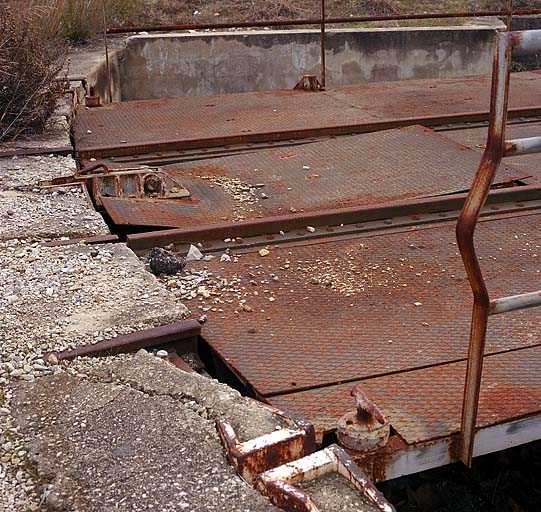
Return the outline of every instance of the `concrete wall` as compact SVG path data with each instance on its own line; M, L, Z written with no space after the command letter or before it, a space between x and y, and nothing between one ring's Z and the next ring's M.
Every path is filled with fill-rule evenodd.
M126 49L119 58L121 96L123 100L149 99L190 95L207 95L273 89L291 89L302 74L319 74L320 49L319 44L319 30L288 31L269 31L187 34L139 35L128 39ZM450 27L445 28L359 29L330 30L327 36L327 86L353 84L367 82L425 78L438 78L485 74L490 72L494 29L485 27Z

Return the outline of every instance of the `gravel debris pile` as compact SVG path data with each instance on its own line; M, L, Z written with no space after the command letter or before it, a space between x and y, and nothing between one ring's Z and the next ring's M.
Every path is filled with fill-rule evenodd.
M233 276L229 279L221 278L205 268L201 269L190 268L186 268L182 274L174 277L163 277L161 279L174 296L182 301L189 301L196 300L202 303L209 299L213 304L219 305L223 301L231 303L235 300L229 296L233 295L241 300L241 280L238 276ZM203 309L206 311L211 310L210 305L207 309ZM200 308L205 308L206 306L200 304ZM214 307L213 311L218 310L218 307Z
M0 217L3 221L0 225L0 240L5 241L23 237L28 240L35 241L47 241L59 239L82 238L110 234L108 228L100 214L91 208L81 187L57 189L48 193L41 193L10 191L0 192Z
M343 294L348 297L378 287L396 289L408 286L403 281L404 271L409 269L410 273L413 268L405 257L399 258L399 270L383 262L375 262L363 261L362 254L356 251L350 251L333 259L317 259L304 262L299 260L297 270L305 275L309 283L326 287Z
M221 176L198 176L198 178L210 181L212 184L219 186L228 194L232 197L235 202L233 214L233 221L240 221L246 218L245 213L246 211L251 212L255 211L251 208L249 208L250 205L254 205L260 201L256 191L261 186L248 184L237 178L232 178Z
M0 158L0 190L38 191L40 181L45 180L73 175L76 169L75 162L71 156L50 156L30 156L6 158Z

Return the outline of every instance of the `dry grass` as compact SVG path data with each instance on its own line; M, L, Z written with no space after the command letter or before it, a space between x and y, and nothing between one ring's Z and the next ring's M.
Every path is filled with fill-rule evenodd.
M59 20L55 9L42 5L31 2L0 2L0 140L12 139L27 131L38 131L44 128L47 119L55 108L56 102L64 84L55 80L62 67L65 53L65 46L59 36Z

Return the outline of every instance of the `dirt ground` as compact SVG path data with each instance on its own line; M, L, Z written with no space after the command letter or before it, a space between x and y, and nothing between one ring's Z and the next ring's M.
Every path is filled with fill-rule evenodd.
M281 19L292 19L316 17L320 14L321 0L211 0L207 1L197 0L155 0L144 4L140 21L144 20L146 24L203 23ZM507 0L447 0L436 2L425 0L326 0L327 17L341 17L395 13L450 12L456 11L497 10L506 8ZM538 0L519 0L514 2L516 9L539 8Z

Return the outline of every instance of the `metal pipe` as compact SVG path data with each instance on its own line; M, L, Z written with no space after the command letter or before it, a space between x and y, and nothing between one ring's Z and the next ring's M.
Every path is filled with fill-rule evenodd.
M498 11L481 11L442 13L396 14L377 16L339 17L322 19L322 18L287 20L274 20L205 24L184 24L153 26L108 27L107 33L156 32L187 30L215 30L220 29L288 26L320 25L323 21L327 24L345 24L369 22L413 20L482 17L505 16L509 14L508 9ZM513 16L541 15L541 9L525 9L513 11Z
M520 31L510 32L509 35L513 48L514 55L522 56L527 55L541 51L541 30L530 30L526 31Z
M106 63L107 79L108 85L109 103L112 103L113 99L112 95L111 72L110 67L108 47L108 41L107 32L108 34L106 16L105 0L101 1L102 10L102 14L104 30L104 40Z
M321 60L320 64L321 68L321 72L320 81L323 88L326 86L326 45L325 22L326 13L325 10L325 0L321 0L321 29L320 38L321 56Z
M536 136L538 137L523 138L511 140L505 142L505 157L532 154L541 152L541 136Z
M513 7L513 0L508 0L508 13L506 17L506 24L507 30L508 32L512 30Z
M481 210L485 203L499 165L504 153L504 141L507 116L512 40L507 33L498 33L496 41L497 45L494 58L492 82L489 127L487 146L456 226L457 241L474 297L468 354L468 360L462 411L460 444L458 456L466 466L471 466L482 372L483 358L489 309L489 296L474 246L474 235Z
M504 313L533 307L541 305L541 291L534 292L523 294L505 297L493 300L490 303L490 307L489 314L492 315Z

